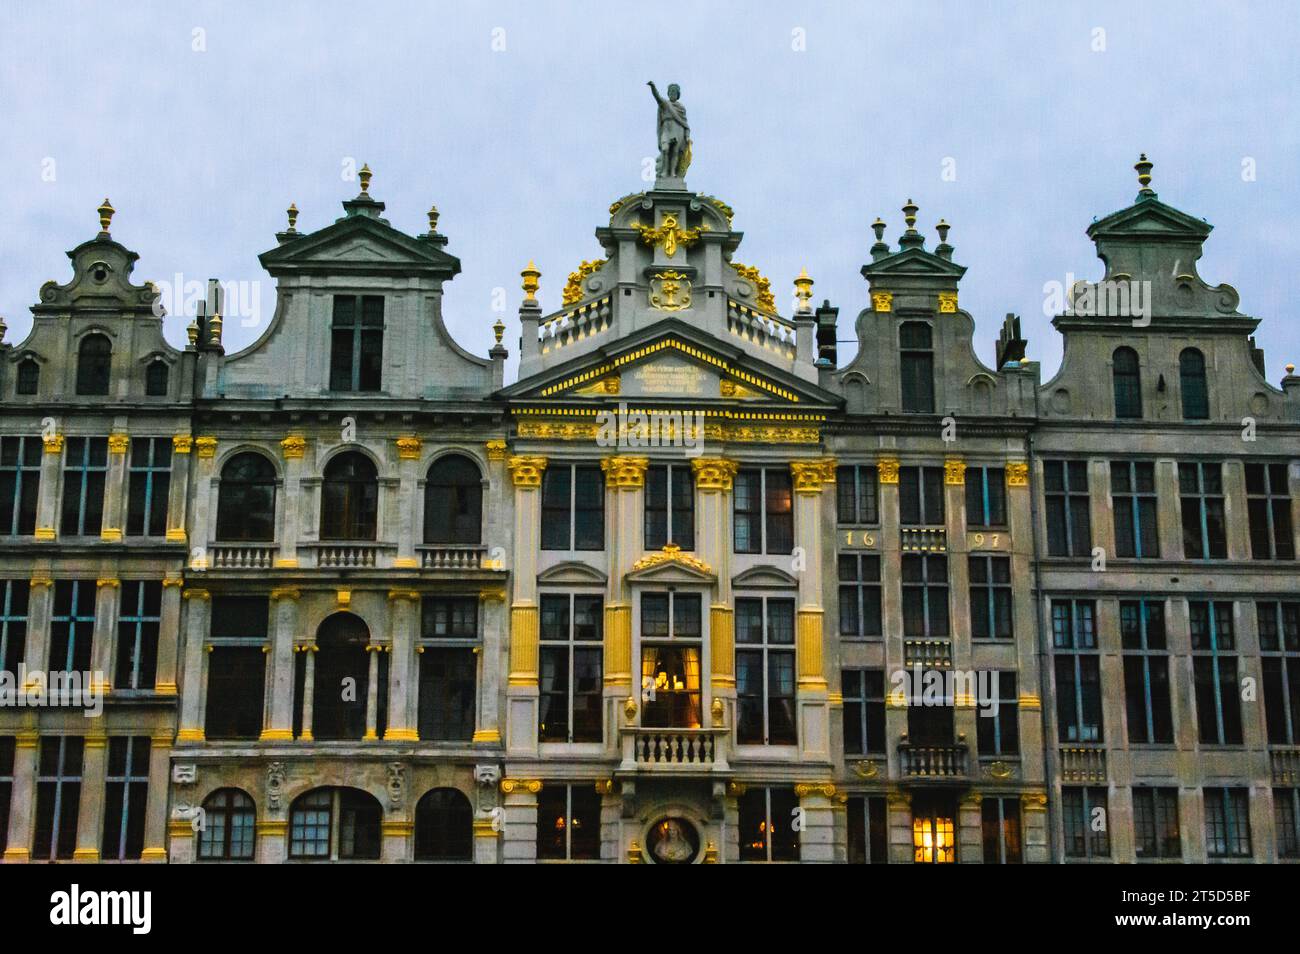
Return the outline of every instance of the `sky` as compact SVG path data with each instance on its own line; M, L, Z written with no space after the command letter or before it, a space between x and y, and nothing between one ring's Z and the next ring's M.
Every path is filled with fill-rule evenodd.
M1237 287L1243 312L1258 318L1270 382L1300 358L1300 339L1291 312L1300 250L1298 5L1239 2L948 2L635 4L605 3L9 3L0 8L0 305L11 343L24 339L41 283L72 277L66 252L98 232L96 208L106 196L116 208L112 236L140 255L133 278L179 288L214 277L242 288L242 315L224 324L228 352L246 346L264 331L274 311L274 283L257 264L295 202L300 232L326 227L358 189L353 172L366 162L390 223L409 234L424 232L431 202L463 270L445 289L444 319L462 346L485 355L498 313L506 320L512 381L518 335L519 270L532 258L542 271L542 307L556 310L567 273L602 252L593 235L613 199L649 187L642 174L655 150L655 108L645 81L680 84L694 139L688 186L729 202L744 239L734 258L764 271L788 314L792 279L806 266L816 297L840 307L839 338L853 338L853 319L869 301L860 268L869 259L870 223L880 215L896 245L906 199L914 199L931 249L938 219L951 222L955 261L969 269L960 286L960 304L975 317L977 354L990 365L1002 316L1016 312L1046 381L1060 364L1060 340L1045 313L1046 285L1103 274L1085 230L1093 219L1131 204L1138 188L1132 165L1143 151L1155 162L1153 185L1162 200L1215 225L1198 269L1205 281ZM183 347L188 317L173 307L164 327L168 341Z

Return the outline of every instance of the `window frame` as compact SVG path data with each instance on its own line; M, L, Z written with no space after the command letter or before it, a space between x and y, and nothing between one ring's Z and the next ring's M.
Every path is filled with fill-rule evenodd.
M1167 609L1163 598L1120 599L1118 606L1125 691L1125 721L1129 745L1171 746L1175 743ZM1138 687L1134 684L1136 675L1141 676L1142 739L1136 737L1134 692ZM1162 688L1156 688L1161 681L1152 677L1154 663L1160 663L1164 672ZM1154 638L1157 624L1152 615L1158 615L1158 645Z
M968 578L970 609L971 639L994 644L1000 641L1015 640L1015 609L1010 556L982 553L970 553L968 557ZM1000 625L999 609L1000 602L1005 605L1005 632ZM976 616L982 616L983 632L976 632ZM983 567L983 580L976 580L976 566ZM1005 581L999 579L995 567L1005 569ZM977 608L982 609L981 613L977 614Z
M40 437L24 435L0 435L0 478L6 486L12 482L12 486L0 501L9 517L0 522L0 536L30 536L35 533L39 509L42 463L43 443ZM12 455L5 453L13 448ZM11 455L13 462L6 462Z
M796 597L787 595L746 595L734 597L735 627L735 671L737 683L736 745L796 746L798 742L797 681L798 676L796 642L797 618ZM754 656L761 660L760 668L762 675L759 692L742 693L742 656ZM757 603L761 623L758 641L742 639L741 610L742 602L748 609ZM774 640L773 605L789 609L789 642ZM789 692L782 693L773 688L781 681L773 675L773 662L788 662ZM761 709L759 738L755 739L745 711L747 701L750 706L757 700ZM788 735L779 734L773 714L784 703L789 706ZM742 732L742 723L751 731Z
M416 727L420 741L451 744L470 742L478 725L479 685L479 665L482 655L484 621L477 596L448 593L423 595L420 605L420 627L416 637L417 673L416 703L417 709ZM456 655L463 667L467 656L471 662L470 697L467 724L462 711L456 719L469 731L458 735L450 732L452 711L447 708L441 721L434 718L443 700L450 706L450 693L437 693L426 670L434 657L429 653ZM447 612L448 630L442 634L437 633L437 614L440 608ZM464 617L456 617L467 608L472 609L472 625L466 628ZM440 735L437 730L439 723L444 730Z
M1178 461L1177 468L1184 559L1201 561L1224 560L1228 559L1227 538L1226 494L1223 478L1223 464L1216 461ZM1216 468L1218 473L1218 493L1208 490L1207 468ZM1219 531L1217 540L1211 531L1215 517L1216 502ZM1190 474L1193 479L1185 484L1184 474ZM1198 547L1193 541L1199 541ZM1188 483L1193 485L1189 490Z
M1179 815L1179 796L1177 786L1133 786L1132 791L1135 855L1138 861L1171 860L1181 860L1183 856L1181 827ZM1151 828L1147 832L1148 821Z
M1110 463L1111 501L1114 525L1115 558L1149 561L1160 558L1159 521L1159 498L1156 465L1154 461L1137 459L1117 460L1112 459ZM1150 476L1150 490L1141 490L1148 467ZM1125 477L1128 489L1122 489L1116 477L1122 473ZM1127 526L1128 537L1121 536L1121 528ZM1121 539L1131 543L1131 547L1121 543ZM1122 522L1122 513L1127 513L1127 519ZM1144 526L1149 540L1144 538Z
M1052 628L1053 686L1057 709L1057 733L1059 743L1104 743L1106 734L1105 727L1100 649L1097 638L1097 617L1095 600L1068 598L1051 599L1050 606ZM1069 666L1070 692L1068 699L1060 684L1065 662ZM1065 621L1068 632L1063 634L1057 607L1066 608ZM1096 685L1095 699L1085 687ZM1095 714L1095 724L1087 716ZM1071 702L1070 711L1066 709L1066 702ZM1076 737L1069 737L1071 729ZM1094 736L1085 739L1085 733Z
M330 334L330 349L328 391L335 393L383 393L383 361L386 326L386 296L369 294L345 295L332 295ZM336 348L347 340L348 379L345 383L341 379L341 360ZM367 357L373 358L373 344L378 336L378 359L373 382L367 377ZM340 305L345 302L349 303L350 314L348 323L340 323ZM379 302L378 324L370 323L374 317L368 310L375 301Z
M704 594L693 590L666 589L644 591L638 594L638 670L641 676L640 691L641 705L637 714L641 728L699 729L704 727L704 709L708 680L704 677L706 624ZM668 711L663 723L658 720L660 690L646 670L646 651L654 649L679 650L685 667L691 660L691 649L695 650L694 660L696 685L693 690L688 681L684 690L670 690L675 695L684 696L688 722L694 716L694 725L678 724L672 717L677 706L670 704L662 706ZM647 597L656 601L662 597L665 601L667 629L664 635L647 635L646 616ZM678 635L678 601L683 598L699 607L699 632ZM648 721L647 716L656 712L655 722Z
M1289 464L1275 461L1262 461L1245 463L1247 519L1251 546L1251 559L1263 561L1295 561L1296 555L1291 509ZM1276 489L1274 478L1280 471L1284 485L1282 490ZM1259 527L1257 514L1262 506L1264 525ZM1257 470L1261 478L1260 482L1252 480L1252 472ZM1262 492L1250 490L1253 483L1264 488ZM1267 541L1267 548L1260 548L1257 543Z
M122 735L109 737L105 776L104 814L100 859L115 861L139 860L143 851L145 818L149 796L149 769L151 740L149 736ZM119 749L124 750L121 759L122 771L116 774L113 769ZM141 749L143 749L143 767L138 765ZM117 833L116 846L111 845L115 828ZM115 813L110 810L116 804L118 809Z
M878 553L849 552L837 554L837 568L839 603L839 627L841 639L868 641L877 641L883 639L883 584L882 555ZM852 618L845 611L846 595L852 599L854 607ZM844 572L846 565L853 566L853 578L846 579ZM849 622L857 622L852 632L846 628ZM874 567L874 578L866 567ZM869 608L875 612L869 614Z
M1092 538L1088 461L1064 458L1043 461L1045 513L1044 514L1048 557L1077 558L1091 556ZM1065 541L1053 540L1054 512L1056 521L1064 531ZM1072 471L1083 479L1082 489L1075 488L1071 475ZM1054 471L1059 468L1059 489L1052 489ZM1064 542L1064 552L1058 552L1060 542Z
M541 489L541 549L547 551L570 552L603 552L606 548L606 524L605 477L598 464L579 462L562 462L549 465L543 474ZM599 505L581 507L581 513L598 515L600 526L589 528L589 536L580 541L578 526L579 509L578 505L580 477L599 489ZM557 504L548 502L548 485L558 481L561 473L565 473L568 484L567 501ZM550 534L555 537L554 522L561 520L567 525L566 545L556 545L555 541L548 541L548 523L551 527Z
M837 526L864 526L873 527L880 526L878 465L874 464L847 464L836 467L837 515Z
M1239 692L1240 660L1236 642L1235 603L1232 599L1191 599L1187 603L1189 632L1193 667L1193 690L1197 714L1198 740L1201 745L1244 746L1244 723ZM1211 681L1216 739L1205 738L1206 721L1202 711L1204 682L1208 675ZM1204 611L1203 637L1209 643L1198 645L1197 611ZM1235 713L1235 719L1229 720L1228 713ZM1226 706L1230 697L1233 708ZM1224 691L1227 686L1233 687L1228 693Z
M603 743L605 735L603 704L604 654L604 596L597 591L544 591L539 597L539 689L538 742L544 744L570 744ZM565 699L565 738L547 736L544 701L547 696ZM579 651L596 657L598 674L595 689L580 694L577 687L578 657ZM595 732L575 733L575 715L579 712L578 700L581 695L593 701L597 723ZM565 675L563 690L547 689L545 659L549 652L551 656L564 659ZM547 604L558 605L562 600L564 604L565 633L560 636L548 635ZM595 609L589 611L595 635L579 637L579 600Z
M62 476L62 498L60 510L60 536L97 537L103 532L109 465L107 437L79 436L66 437ZM75 516L69 513L69 499L76 501ZM74 449L80 451L74 461ZM94 515L97 505L97 521Z
M168 437L132 437L128 449L127 470L127 516L123 534L132 537L165 538L167 531L172 463L172 439ZM137 479L143 481L143 492L140 498L140 508L137 512L137 495L135 491ZM137 462L136 455L139 448L145 448L145 460L141 463ZM165 456L165 464L159 462L159 454Z
M687 464L660 463L651 465L646 469L644 501L644 537L646 550L661 550L670 543L684 551L694 551L696 530L694 481L691 467ZM663 483L663 503L652 503L652 484L657 484L662 475ZM662 536L655 529L652 533L652 515L662 514L664 529ZM678 532L678 522L688 525L689 529ZM683 499L679 489L684 482L686 491Z
M842 744L845 756L884 756L887 752L887 741L885 672L883 668L863 667L846 667L841 670L841 691L843 702L842 720L843 724ZM856 722L856 735L860 742L859 747L850 747L850 725Z
M794 530L793 481L789 470L770 466L746 466L739 469L733 481L732 508L733 523L732 534L733 553L740 554L790 555L794 548ZM746 520L751 535L753 531L753 521L757 522L758 534L756 547L752 542L742 549L740 542L741 517ZM786 496L783 510L772 509L772 493L781 494L784 489ZM784 526L789 523L789 547L782 548L780 537ZM744 491L754 503L742 510L740 487L750 488ZM784 487L778 486L774 492L769 486L770 478L784 483ZM751 482L757 476L757 495L752 493Z
M1005 477L1005 467L981 465L967 468L965 475L967 528L980 530L1005 529L1009 526ZM973 495L978 502L976 508L972 508Z

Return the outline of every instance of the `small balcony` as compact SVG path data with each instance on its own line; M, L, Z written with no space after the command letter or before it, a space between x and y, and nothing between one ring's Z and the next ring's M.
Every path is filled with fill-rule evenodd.
M963 744L931 745L903 741L898 746L901 772L904 779L911 782L934 782L949 783L966 781L969 777L969 748Z
M1060 750L1061 780L1068 782L1107 782L1106 750L1100 747L1065 747Z
M1274 785L1290 787L1300 785L1300 747L1293 747L1279 748L1271 748L1270 755L1272 776Z
M273 543L258 543L256 544L214 544L208 550L208 569L217 570L257 570L272 569L279 548Z
M926 669L944 669L952 667L952 641L947 639L904 639L904 657L907 668L919 665Z
M440 544L438 545L425 545L417 547L421 568L429 570L439 570L460 571L486 569L498 569L486 557L486 547L482 545L454 544Z
M941 527L903 527L900 532L901 540L901 551L906 552L935 553L946 553L946 529Z
M726 749L726 728L652 728L626 727L621 730L622 738L622 762L618 771L626 773L640 773L669 774L681 776L694 775L707 775L729 771Z
M314 566L319 568L338 569L368 569L387 565L384 554L396 549L394 545L371 542L321 542L309 544L305 547L314 554Z

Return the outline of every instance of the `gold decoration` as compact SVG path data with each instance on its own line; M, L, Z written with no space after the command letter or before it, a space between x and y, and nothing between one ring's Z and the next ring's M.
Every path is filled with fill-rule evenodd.
M36 527L34 534L34 539L38 541L52 541L56 539L56 530L52 527Z
M112 206L107 196L101 205L97 210L101 228L101 233L108 234L112 218L116 210Z
M306 439L302 436L298 435L288 435L280 442L285 459L301 459L304 457L307 445Z
M876 762L869 760L861 760L854 762L852 767L855 774L864 779L869 779L876 778L879 773L879 768Z
M606 487L624 489L638 489L644 486L646 469L649 463L648 458L616 456L601 460L601 468L606 473Z
M1006 485L1009 487L1028 487L1028 462L1008 462L1005 469Z
M807 313L811 311L812 288L814 284L813 279L809 276L805 267L801 269L800 275L794 280L795 296L799 304L797 309L802 313Z
M193 441L191 436L178 434L173 437L173 452L176 454L190 454L192 449Z
M539 288L539 280L542 274L536 267L531 259L525 269L521 271L521 277L523 278L522 287L525 293L525 301L529 302L536 301L536 293Z
M129 442L129 436L124 433L111 433L108 437L107 443L110 453L115 454L124 454L128 448Z
M1042 706L1041 698L1037 694L1029 693L1022 693L1019 697L1018 702L1019 708L1026 710L1032 710L1036 711L1041 710Z
M623 709L626 722L630 725L634 722L637 711L637 703L635 697L629 696L624 703Z
M730 781L727 785L727 795L731 797L741 797L747 792L748 788L746 783L738 781Z
M719 728L724 727L725 713L725 707L720 697L715 697L711 706L711 714L714 727Z
M523 488L533 488L540 487L542 480L542 475L547 465L547 458L539 456L515 456L508 459L507 468L516 487Z
M632 567L633 571L648 569L670 563L674 563L689 567L706 574L712 574L712 570L707 563L689 554L682 551L678 545L669 542L661 551L649 553L634 563Z
M494 439L486 442L485 445L488 459L498 461L506 459L506 455L507 445L505 440L501 439Z
M674 270L667 270L656 273L650 280L648 299L650 305L658 310L672 312L686 309L691 306L692 298L691 294L692 286L688 275Z
M418 437L410 436L396 438L395 443L398 451L399 459L406 460L418 460L422 449L422 442Z
M950 292L938 292L938 311L941 313L956 313L958 305L958 299L957 292L954 291Z
M300 599L301 593L299 589L295 587L278 587L271 590L269 596L270 601L274 602L282 600L288 600L295 601Z
M630 843L627 849L627 860L629 864L644 864L644 857L638 841L634 838Z
M880 458L877 462L878 476L880 484L899 484L899 471L900 463L897 458Z
M871 294L873 310L879 313L892 312L892 307L893 295L889 292L875 292Z
M806 783L799 783L795 785L795 793L797 797L804 798L813 795L821 795L825 797L830 798L834 796L836 791L836 787L833 782L827 781L828 782Z
M600 779L595 782L594 786L597 793L603 796L613 794L615 782L611 779Z
M645 193L634 193L621 197L609 205L609 213L611 218L624 206L634 199L641 198Z
M944 461L945 479L945 484L953 486L963 486L965 482L964 476L967 465L960 459L956 458L949 458Z
M362 194L368 194L368 188L373 174L366 163L364 164L358 174Z
M503 778L500 784L500 788L503 793L508 795L516 792L536 794L542 790L543 782L537 779Z
M55 433L42 436L44 453L49 454L57 454L61 453L63 449L64 439L63 435Z
M1013 773L1013 767L1008 763L1002 760L998 760L991 763L988 768L989 775L994 778L999 779L1006 779L1011 777Z
M731 262L731 267L744 279L754 286L754 301L759 308L772 313L776 313L775 297L771 291L771 281L763 275L757 267Z
M103 540L116 542L122 540L122 532L121 528L104 527L101 531L100 536Z
M194 438L197 456L204 459L211 459L215 457L217 445L217 438L208 436Z
M296 232L296 222L300 212L292 201L286 212L288 224L287 232Z
M429 226L428 233L433 235L437 230L437 226L440 214L435 204L432 204L426 214Z
M639 223L630 223L630 227L637 231L642 241L646 244L653 247L662 245L666 256L673 259L679 245L688 249L699 240L702 231L707 231L707 226L691 229L681 229L676 213L665 213L659 227L655 228Z
M483 602L504 602L506 598L505 587L496 587L494 588L484 588L479 591L479 600ZM500 567L489 567L485 564L492 561L484 561L483 569L500 569Z
M597 271L606 263L606 259L590 260L585 260L581 262L577 270L569 274L567 282L562 293L562 302L564 306L574 305L581 301L583 297L582 283L589 276Z
M821 493L825 476L825 471L821 460L800 460L790 462L790 467L794 481L794 491L799 494L816 495Z
M1023 811L1039 811L1046 810L1047 804L1047 795L1045 791L1025 792L1021 797Z

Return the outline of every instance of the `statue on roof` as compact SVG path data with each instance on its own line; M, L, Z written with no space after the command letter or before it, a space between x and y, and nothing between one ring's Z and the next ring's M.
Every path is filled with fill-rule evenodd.
M668 86L666 98L660 94L652 80L648 84L658 105L657 123L659 156L656 165L656 176L661 179L683 179L691 161L691 143L685 107L680 103L680 87L674 83Z

